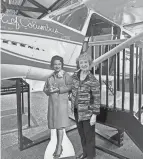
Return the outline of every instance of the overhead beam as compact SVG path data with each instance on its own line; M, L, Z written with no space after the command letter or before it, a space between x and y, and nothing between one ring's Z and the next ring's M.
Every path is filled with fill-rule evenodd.
M45 7L34 0L28 0L29 2L38 7L44 10L42 11L44 12L48 12L48 8Z
M25 13L21 11L19 11L19 14L25 17L32 18L32 17Z
M9 4L11 5L4 3L4 5L6 8L7 9L17 10L24 11L35 12L39 12L43 13L44 12L43 9L39 8L29 7L27 7L16 5ZM3 5L3 2L2 3Z
M27 0L23 0L21 4L22 7L25 3L26 1ZM20 10L18 10L17 15L19 14Z
M70 0L57 0L56 2L51 5L48 9L51 9L49 10L53 11L59 8L59 7L64 5L66 1L67 2Z
M4 1L2 0L1 3L1 13L5 13L6 12L6 8L4 4Z
M49 13L44 13L40 15L37 19L40 19L47 15Z
M65 4L65 2L68 2L70 0L59 0L55 1L48 9L48 12L51 12L59 8L59 6L61 6ZM40 19L47 15L49 13L44 13L40 15L37 19Z
M132 27L136 26L141 25L143 24L143 21L139 22L138 22L130 24L125 25L122 27Z

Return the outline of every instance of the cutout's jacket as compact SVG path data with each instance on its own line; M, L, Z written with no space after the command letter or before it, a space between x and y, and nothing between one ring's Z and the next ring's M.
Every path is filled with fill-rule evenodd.
M79 121L88 120L91 118L92 114L97 114L97 116L100 112L100 85L99 81L95 78L93 74L89 72L89 73L85 79L85 80L81 82L80 79L80 71L76 72L75 72L72 77L73 81L72 86L72 90L71 103L72 109L77 108L78 112L78 117Z

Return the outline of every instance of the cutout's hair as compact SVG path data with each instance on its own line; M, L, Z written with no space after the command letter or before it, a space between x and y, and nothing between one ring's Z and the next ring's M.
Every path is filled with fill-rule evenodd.
M92 58L91 58L90 54L89 54L86 52L81 52L81 53L77 59L76 58L77 69L79 69L79 61L82 60L87 60L89 63L90 66L92 62Z
M53 68L54 62L55 60L59 60L62 64L62 69L64 65L64 61L63 58L57 55L55 56L53 56L51 60L51 68Z

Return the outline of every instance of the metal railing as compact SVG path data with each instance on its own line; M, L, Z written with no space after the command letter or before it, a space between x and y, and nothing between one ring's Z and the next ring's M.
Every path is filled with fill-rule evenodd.
M143 86L143 49L138 46L142 46L140 40L142 37L143 39L143 33L141 33L129 39L123 40L113 40L101 42L90 42L89 45L91 47L91 51L93 59L93 62L91 66L94 74L99 74L99 80L101 88L101 99L103 95L102 93L103 81L102 79L103 75L107 78L104 81L106 84L105 94L106 98L104 103L106 107L111 107L111 99L112 101L112 108L115 109L119 109L122 111L127 111L136 116L139 121L141 122L141 115L143 111L143 92L142 94ZM97 53L99 53L99 57L98 58L96 57ZM111 81L110 76L113 76L112 80ZM98 65L98 72L96 69ZM127 108L127 104L128 102L128 106Z

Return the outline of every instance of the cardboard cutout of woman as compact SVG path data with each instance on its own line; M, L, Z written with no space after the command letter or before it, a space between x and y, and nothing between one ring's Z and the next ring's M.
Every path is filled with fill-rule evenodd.
M66 137L66 141L68 139L65 135L66 135L65 130L65 128L69 126L69 122L68 105L68 92L71 90L72 80L71 76L66 72L63 69L64 61L63 63L63 58L59 56L54 56L51 61L51 66L54 71L48 78L46 82L43 90L46 95L49 96L48 103L48 116L47 114L48 122L48 126L50 130L51 128L51 141L50 142L54 141L57 142L56 147L53 154L54 159L57 159L62 156L63 148L63 140L64 136ZM47 149L45 153L45 159L49 159L47 155L51 153ZM72 152L74 150L68 150ZM54 145L50 145L53 147L54 147Z

